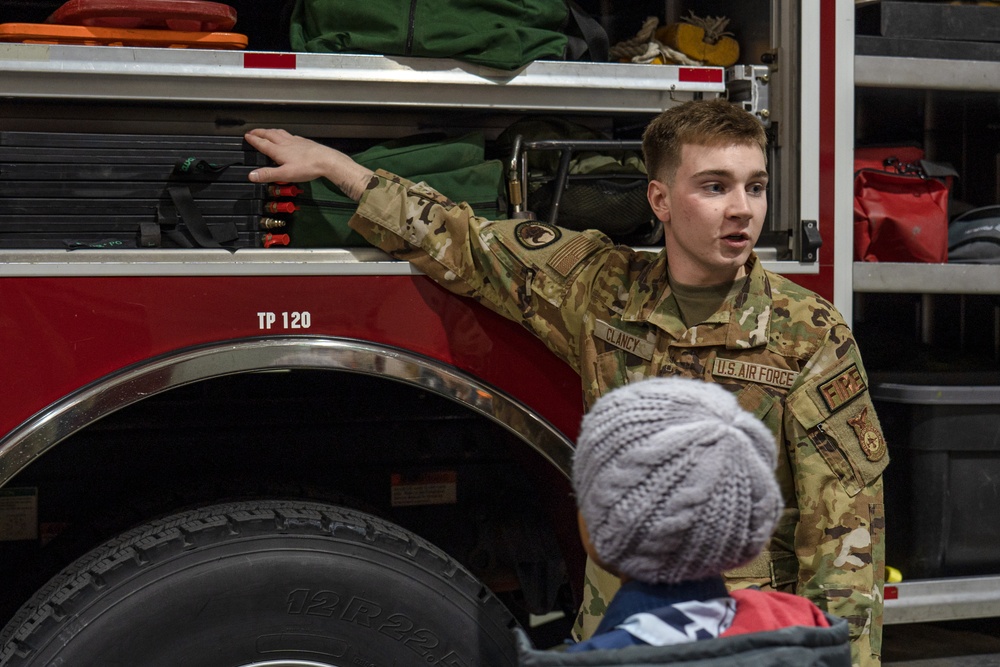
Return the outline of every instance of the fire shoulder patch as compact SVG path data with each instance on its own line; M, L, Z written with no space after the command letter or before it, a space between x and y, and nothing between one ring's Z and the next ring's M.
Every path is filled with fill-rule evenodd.
M867 385L861 373L856 364L852 364L851 366L830 380L818 387L819 394L831 412L835 412L853 399L867 390Z

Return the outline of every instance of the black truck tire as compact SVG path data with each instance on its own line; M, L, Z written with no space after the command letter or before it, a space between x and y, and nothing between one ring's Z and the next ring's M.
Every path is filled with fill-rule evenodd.
M0 633L0 665L122 665L150 667L241 667L253 664L309 664L317 667L435 665L446 667L478 667L516 665L512 636L513 618L502 603L457 562L432 545L399 526L354 510L307 501L243 501L186 511L151 522L114 538L73 563L36 594Z

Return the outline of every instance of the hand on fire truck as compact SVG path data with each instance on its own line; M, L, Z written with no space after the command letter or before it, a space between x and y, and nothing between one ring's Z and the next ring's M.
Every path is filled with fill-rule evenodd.
M300 183L324 177L355 201L359 200L373 174L371 170L360 165L342 152L303 137L293 135L283 129L254 129L245 134L246 141L254 148L267 156L279 166L263 167L250 172L249 178L252 182L261 183L277 182L288 183Z

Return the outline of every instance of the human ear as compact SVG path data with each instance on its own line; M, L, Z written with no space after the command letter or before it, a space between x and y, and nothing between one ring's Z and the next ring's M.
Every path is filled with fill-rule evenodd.
M669 194L669 187L662 182L657 180L649 180L647 187L647 198L653 212L657 219L665 223L669 221L670 217Z

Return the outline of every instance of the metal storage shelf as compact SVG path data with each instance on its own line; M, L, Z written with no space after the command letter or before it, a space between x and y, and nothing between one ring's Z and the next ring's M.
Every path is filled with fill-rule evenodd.
M855 56L855 85L865 87L900 88L1000 92L1000 62L982 61L874 56Z
M966 618L983 618L1000 615L1000 576L980 576L926 580L917 580L895 584L886 584L885 589L893 591L895 597L885 596L884 624L922 623L943 620L954 620Z
M859 87L904 88L935 90L971 90L989 92L1000 92L1000 62L857 55L855 59L854 83ZM1000 294L1000 266L992 265L872 263L856 262L853 270L854 292L865 292L939 294Z
M14 98L119 101L161 101L226 104L260 104L427 108L434 107L618 113L654 113L699 94L725 92L723 68L663 66L633 64L538 61L514 72L464 64L454 60L335 54L277 53L208 50L23 44L0 44L0 96Z
M854 292L881 293L948 294L1000 294L1000 265L953 264L901 263L855 262L853 270Z

